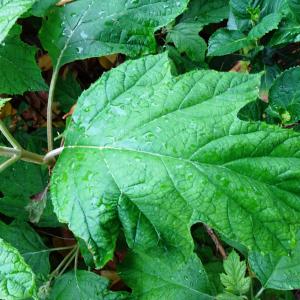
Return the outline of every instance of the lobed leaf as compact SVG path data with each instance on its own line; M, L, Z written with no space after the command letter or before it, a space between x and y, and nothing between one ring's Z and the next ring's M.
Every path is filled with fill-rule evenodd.
M116 240L121 229L124 233L129 247L142 251L155 247L164 247L168 252L175 248L187 259L192 255L193 243L189 229L196 222L204 222L228 238L258 252L263 251L280 255L288 253L292 246L290 242L300 227L298 219L300 162L298 147L300 139L299 134L262 123L250 123L239 120L236 115L242 106L257 99L260 76L234 73L220 73L213 71L195 71L174 78L171 73L171 65L165 54L127 62L107 73L81 96L66 135L65 148L56 165L51 184L52 198L56 214L61 222L67 223L72 231L87 243L99 268L113 257Z

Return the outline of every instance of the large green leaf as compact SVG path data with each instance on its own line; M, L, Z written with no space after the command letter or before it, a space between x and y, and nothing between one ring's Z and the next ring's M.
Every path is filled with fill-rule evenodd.
M35 297L36 293L35 277L31 269L25 262L23 258L18 251L9 244L0 238L0 298L5 300L24 299L28 297Z
M230 30L222 28L218 30L210 37L209 41L208 50L208 55L211 56L220 56L232 53L249 46L254 42L241 32L236 30Z
M109 282L107 279L96 274L91 272L80 270L75 271L77 272L69 272L58 278L55 282L48 299L51 300L65 300L69 299L76 300L86 299L91 300L115 300L128 299L128 294L124 292L112 292L108 290Z
M269 102L271 107L273 111L277 112L279 117L282 119L283 123L292 123L296 122L300 120L300 89L299 91L300 83L300 67L296 67L288 70L282 73L277 77L272 86L270 90L269 97Z
M35 57L36 49L33 47L26 44L20 40L21 27L17 25L12 28L12 29L5 40L0 46L0 93L11 94L22 94L26 91L30 91L47 90L47 86L42 78L40 70L36 64Z
M156 51L156 44L154 36L154 31L166 25L182 12L187 6L188 0L166 0L162 1L142 0L78 0L67 5L51 9L47 15L40 33L42 43L45 49L49 51L51 57L54 65L60 66L64 64L75 60L121 52L130 56L136 56Z
M193 247L189 226L199 221L206 223L229 239L236 241L251 249L280 254L288 253L291 246L290 241L300 227L298 215L300 210L299 191L300 161L298 149L300 134L261 123L247 123L237 118L238 111L247 103L256 100L261 76L233 73L220 73L213 71L194 71L178 77L173 77L170 71L171 65L165 54L127 62L107 73L80 97L71 123L66 133L65 148L56 165L51 184L52 198L56 213L61 221L67 223L74 234L86 241L99 267L106 263L113 255L116 240L121 228L130 247L142 250L160 246L170 250L175 247L186 257L190 257Z
M60 1L57 0L38 0L40 1L36 1L36 2L31 8L28 12L29 15L33 15L39 17L43 17L49 8L53 7L53 6Z
M17 19L31 7L37 0L2 0L0 3L0 44L4 40L8 33L15 23Z
M50 270L49 257L49 253L47 250L47 248L39 236L26 222L15 221L9 225L0 222L0 237L4 239L7 243L8 242L16 248L24 258L26 262L31 268L36 275L42 275L46 276Z
M125 281L133 290L134 299L144 300L161 299L165 299L180 300L184 299L199 300L214 299L211 295L211 289L206 272L198 257L194 254L186 263L181 260L179 255L173 255L168 252L154 250L146 253L129 253L124 264L120 270L120 274Z
M228 0L213 0L209 1L203 0L191 0L189 4L188 9L182 16L180 19L181 22L185 22L196 23L202 26L207 25L211 23L218 23L224 19L228 18L229 12Z

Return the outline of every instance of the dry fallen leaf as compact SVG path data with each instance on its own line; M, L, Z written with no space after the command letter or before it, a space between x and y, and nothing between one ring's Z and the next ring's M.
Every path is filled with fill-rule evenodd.
M47 54L45 54L41 56L38 59L38 64L42 71L47 71L51 69L52 68L52 64L50 56Z
M99 58L99 62L102 67L106 70L108 70L112 68L115 64L117 59L117 54L113 54L113 55L104 56Z

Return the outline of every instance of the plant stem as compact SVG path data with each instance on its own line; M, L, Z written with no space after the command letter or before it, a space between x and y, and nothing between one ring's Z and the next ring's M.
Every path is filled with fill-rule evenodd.
M18 149L20 150L22 149L21 145L17 142L8 129L5 125L1 119L0 121L0 130L6 138L11 145L12 145L14 149Z
M51 281L53 277L57 276L58 275L60 270L65 264L68 260L74 253L75 252L77 251L77 247L75 246L64 258L53 272L50 274L49 279Z
M255 297L255 299L258 299L264 291L265 289L263 286L258 292Z
M64 266L57 276L59 276L57 277L61 276L72 262L74 259L74 258L76 259L77 254L79 247L77 247L79 246L75 247L75 251L72 254L69 259Z
M0 165L0 173L4 171L7 168L17 161L19 160L19 156L14 156L12 157Z
M208 234L210 236L214 243L218 252L220 253L223 259L226 259L227 257L226 251L224 249L220 241L212 229L208 226L204 224L204 228L205 227Z
M54 97L56 83L58 78L59 72L59 64L57 64L54 68L50 84L49 91L47 107L47 135L48 151L52 151L53 149L53 142L52 123L52 109Z
M21 148L11 148L3 146L0 146L0 154L1 156L10 157L16 157L21 160L38 164L44 164L44 157L41 155L25 150Z

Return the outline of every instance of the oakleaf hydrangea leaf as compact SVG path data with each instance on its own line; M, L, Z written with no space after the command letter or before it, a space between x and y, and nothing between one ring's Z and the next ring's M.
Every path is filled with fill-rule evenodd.
M47 90L47 86L42 78L40 69L38 67L35 60L35 55L36 51L35 47L30 46L21 41L19 36L21 32L21 27L17 25L12 28L12 29L2 44L0 44L0 93L11 94L22 94L27 91L34 91Z
M133 290L133 295L134 299L144 300L157 299L165 299L180 300L184 299L199 300L212 300L215 298L211 294L210 286L206 272L198 257L194 253L185 263L181 256L174 253L170 253L154 249L153 251L147 251L147 253L131 253L127 256L124 264L120 269L120 274L125 281Z
M232 251L224 262L224 269L226 274L222 273L220 276L221 281L224 286L226 291L238 295L242 295L247 293L250 287L251 281L251 277L245 277L246 271L246 265L245 261L240 261L239 255L234 251Z
M2 0L0 3L0 44L4 40L8 33L15 23L17 19L31 7L37 0Z
M35 297L36 293L35 276L29 266L25 262L23 258L19 252L7 242L0 238L0 298L8 300L20 299L24 299L32 297Z
M96 300L102 299L103 300L116 300L129 299L127 292L112 292L108 290L109 282L106 278L100 276L94 273L82 270L78 270L75 272L69 272L59 277L52 288L48 299L51 300L64 300L68 299L79 300L83 299Z
M56 7L50 10L45 20L40 33L40 38L45 49L49 51L51 57L54 65L58 67L64 64L75 60L117 53L123 53L130 56L136 56L153 52L156 50L156 44L154 36L154 31L168 24L186 8L188 0L166 0L162 1L142 0L135 1L129 0L78 0L61 7Z
M168 251L176 248L185 258L189 258L194 248L190 232L190 226L196 222L204 222L228 238L258 252L264 251L280 255L288 253L292 247L291 241L300 228L298 213L300 209L299 193L300 159L299 148L300 134L265 124L241 121L237 116L238 111L246 104L257 99L261 75L255 75L199 70L175 77L171 74L172 65L165 54L127 62L105 74L80 97L76 109L66 133L65 148L55 167L51 185L51 192L55 211L60 221L68 224L73 233L85 241L94 257L97 266L101 267L113 256L116 240L121 229L124 233L129 247L142 251L155 247L162 247Z

